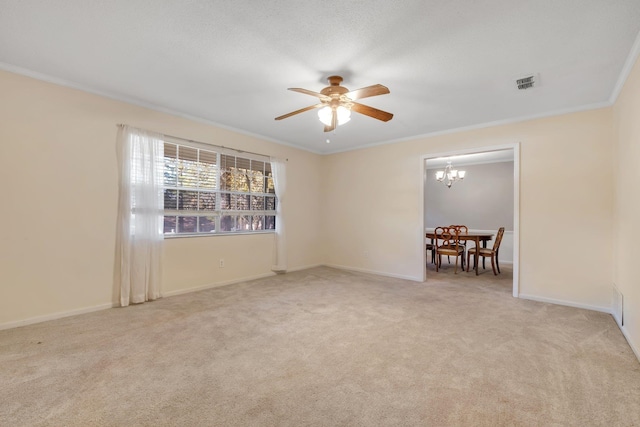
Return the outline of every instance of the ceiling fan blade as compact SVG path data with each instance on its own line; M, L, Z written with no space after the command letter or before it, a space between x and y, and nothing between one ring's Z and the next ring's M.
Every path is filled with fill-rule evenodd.
M301 113L314 109L320 108L326 105L324 104L318 104L311 106L300 109L284 115L275 118L275 120L281 120L292 116Z
M288 88L288 90L289 90L309 95L316 97L324 101L329 101L332 99L331 98L327 96L320 93L301 88Z
M391 93L387 87L380 84L374 85L351 91L344 95L353 100L355 100L373 96L381 95Z
M379 120L387 122L393 118L393 114L384 111L368 106L353 102L351 108L351 110L371 117Z

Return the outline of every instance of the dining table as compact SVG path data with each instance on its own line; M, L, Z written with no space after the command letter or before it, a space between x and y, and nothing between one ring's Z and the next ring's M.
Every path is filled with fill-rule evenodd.
M493 233L487 232L468 231L467 233L458 234L461 241L471 241L475 242L476 255L475 268L475 274L478 275L479 260L477 254L477 248L479 248L481 243L483 248L487 248L487 242L493 239L494 235ZM434 231L426 231L426 238L431 239L431 243L434 244L436 236Z

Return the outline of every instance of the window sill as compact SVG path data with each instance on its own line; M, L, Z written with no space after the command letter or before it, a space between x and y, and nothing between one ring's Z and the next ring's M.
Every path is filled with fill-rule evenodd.
M208 233L192 233L194 234L186 233L164 234L164 239L194 238L203 237L209 237L230 236L241 235L274 234L276 230L265 230L263 231L241 232Z

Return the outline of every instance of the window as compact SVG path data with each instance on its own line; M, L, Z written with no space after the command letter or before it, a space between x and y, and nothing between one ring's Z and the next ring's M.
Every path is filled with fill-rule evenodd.
M210 234L258 232L275 229L275 217L276 199L270 162L245 153L241 155L229 154L227 148L224 153L203 147L165 142L164 147L164 234Z

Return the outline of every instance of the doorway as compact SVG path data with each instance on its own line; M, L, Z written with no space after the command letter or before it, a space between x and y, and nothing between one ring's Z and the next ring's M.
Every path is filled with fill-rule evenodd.
M495 233L499 226L505 226L506 231L500 249L501 264L512 262L513 277L512 282L512 293L515 298L519 296L519 177L520 173L519 156L519 142L507 145L483 147L447 152L430 153L421 157L422 179L421 187L423 231L438 225L452 223L466 224L473 228L485 228ZM449 189L445 184L435 180L435 170L443 170L449 160L456 169L465 169L467 173L463 181L454 182ZM504 212L494 210L491 214L490 207L482 204L483 198L495 197L507 190L513 194L502 194L499 203L513 204L512 214L505 218ZM423 280L427 280L427 262L427 256L423 238L421 242L421 250L423 254ZM434 210L429 208L435 203L448 209ZM495 174L500 174L500 181L496 182ZM497 190L496 194L487 193ZM431 193L431 205L428 200ZM456 194L456 186L460 187ZM495 184L488 182L493 179Z

